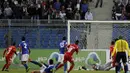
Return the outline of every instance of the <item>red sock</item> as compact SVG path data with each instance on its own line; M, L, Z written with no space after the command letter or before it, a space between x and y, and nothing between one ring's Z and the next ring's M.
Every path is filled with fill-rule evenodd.
M68 71L68 73L73 69L74 65L71 65L71 66Z
M2 69L3 72L5 68L6 68L7 64L5 64Z
M10 65L11 64L7 64L6 69L8 69Z
M63 66L65 64L62 64L58 65L59 66L55 69L57 70Z

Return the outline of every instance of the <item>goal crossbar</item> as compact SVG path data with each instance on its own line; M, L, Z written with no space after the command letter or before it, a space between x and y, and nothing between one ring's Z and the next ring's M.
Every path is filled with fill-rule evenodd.
M120 23L118 24L125 23L127 24L130 23L130 21L93 21L81 20L68 20L67 23L67 35L68 41L67 39L69 45L70 43L70 33L71 27L71 23L100 23L98 24L103 23L109 23L107 24L111 23L109 24L116 23Z
M68 20L68 23L130 23L130 21L92 21L80 20Z

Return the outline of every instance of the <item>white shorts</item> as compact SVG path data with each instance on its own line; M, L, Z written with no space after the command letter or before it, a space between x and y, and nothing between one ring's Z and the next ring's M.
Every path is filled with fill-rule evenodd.
M47 66L43 65L40 71L40 73L43 73L45 71L46 67Z
M28 61L29 57L29 54L23 54L21 58L21 61Z
M59 62L63 63L64 58L64 54L58 54L60 55L58 61Z

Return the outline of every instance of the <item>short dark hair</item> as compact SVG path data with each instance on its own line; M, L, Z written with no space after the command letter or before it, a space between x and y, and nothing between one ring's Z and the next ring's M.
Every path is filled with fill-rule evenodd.
M62 39L62 40L66 40L66 39L65 35Z
M50 66L52 63L53 65L53 60L51 58L49 61Z
M14 41L12 45L15 46L16 44Z
M78 45L79 41L80 40L76 40L75 43L76 44Z
M115 43L115 41L111 41L111 45L114 45Z
M23 35L22 40L23 41L25 41L25 37Z
M119 39L123 39L123 35L122 37L120 34Z

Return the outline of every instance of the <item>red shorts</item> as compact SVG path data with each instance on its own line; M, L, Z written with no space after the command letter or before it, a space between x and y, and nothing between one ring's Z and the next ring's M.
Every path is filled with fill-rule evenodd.
M8 56L6 56L6 63L11 63L12 61L12 57Z
M65 64L68 60L71 64L71 62L74 62L74 60L71 55L67 54L65 54L64 57L64 62Z

